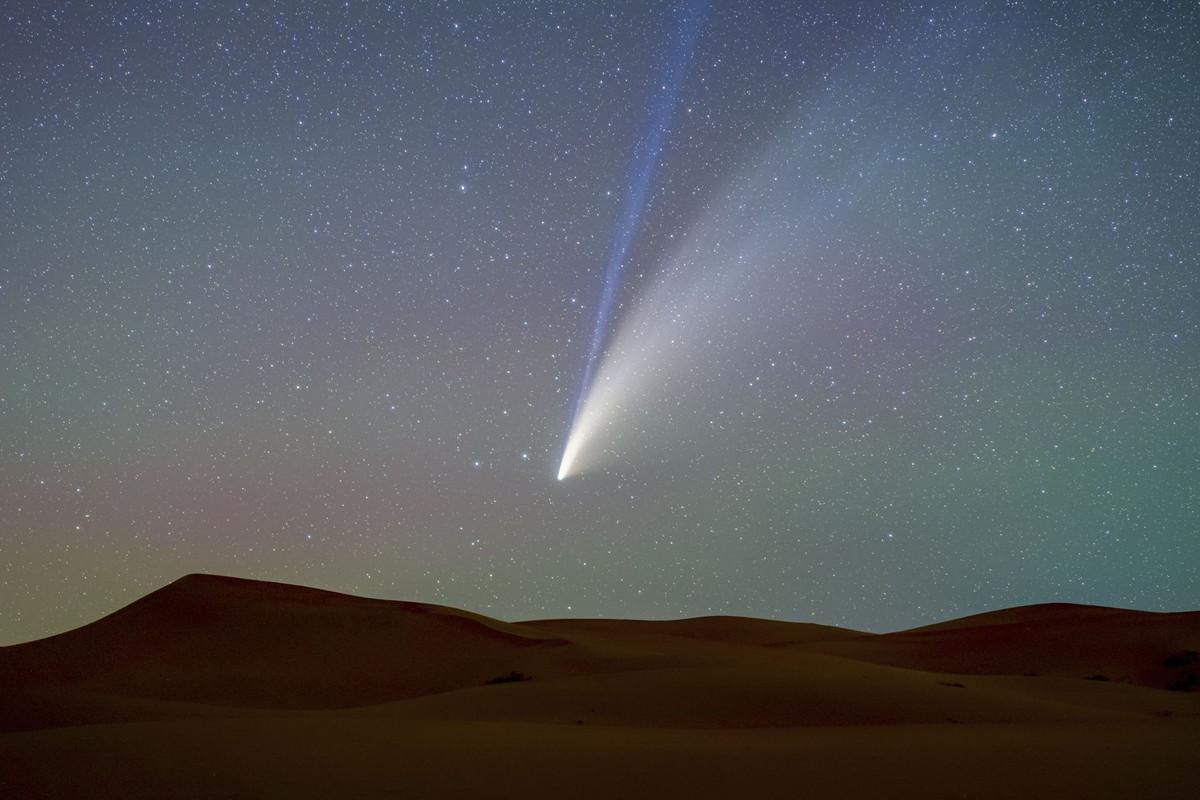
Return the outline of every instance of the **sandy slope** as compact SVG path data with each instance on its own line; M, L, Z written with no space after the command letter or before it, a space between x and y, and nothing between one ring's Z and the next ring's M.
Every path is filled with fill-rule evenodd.
M518 623L525 629L552 633L567 638L594 637L627 640L643 638L661 639L668 637L700 641L750 645L782 645L860 637L862 632L830 626L731 616L660 621L596 619L543 620Z
M884 636L818 642L800 645L808 650L914 669L980 674L1050 675L1068 677L1088 677L1167 689L1200 670L1200 657L1193 657L1192 664L1167 665L1169 658L1200 650L1200 612L1157 613L1061 604L1051 604L1003 610Z
M195 574L171 584L93 624L43 640L0 649L0 685L26 686L27 694L115 707L96 698L127 697L180 704L282 708L321 708L355 706L479 685L514 670L546 676L627 668L643 663L636 657L623 659L618 651L591 654L578 644L535 630L440 606L366 599L306 588ZM0 697L0 730L10 726L21 697L15 692Z
M369 600L305 588L191 575L90 626L0 652L0 796L193 797L460 796L475 797L736 796L1167 797L1191 795L1200 781L1200 691L1165 691L1200 670L1200 614L1161 614L1061 605L1010 609L883 637L816 625L738 618L706 618L673 621L553 620L511 624L438 606ZM527 680L492 683L515 672Z

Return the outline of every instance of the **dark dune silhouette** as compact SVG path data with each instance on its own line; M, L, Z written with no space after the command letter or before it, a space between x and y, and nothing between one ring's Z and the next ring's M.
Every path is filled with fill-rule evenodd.
M1101 675L1114 681L1167 689L1187 680L1186 664L1171 666L1171 655L1195 651L1200 643L1200 612L1158 613L1069 604L1042 604L985 613L889 635L822 643L822 652L906 668L970 674L1003 674L1072 677Z
M0 649L0 795L17 797L310 796L794 796L798 790L831 796L1008 797L1177 797L1193 792L1200 776L1194 754L1200 741L1200 612L1166 614L1059 604L1008 609L882 636L820 625L731 617L661 621L567 619L509 623L446 607L360 598L310 588L192 574L90 625L47 639Z

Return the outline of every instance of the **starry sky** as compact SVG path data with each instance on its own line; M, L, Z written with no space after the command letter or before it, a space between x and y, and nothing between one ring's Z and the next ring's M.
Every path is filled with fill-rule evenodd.
M503 618L744 614L889 630L997 607L1052 600L1164 609L1200 608L1200 43L1195 2L711 2L690 51L624 261L604 345L612 359L635 358L647 327L681 324L694 346L640 364L651 393L621 409L602 464L561 482L556 479L613 250L679 47L685 4L631 2L11 2L0 19L0 645L35 638L86 623L187 572L207 571L464 607Z

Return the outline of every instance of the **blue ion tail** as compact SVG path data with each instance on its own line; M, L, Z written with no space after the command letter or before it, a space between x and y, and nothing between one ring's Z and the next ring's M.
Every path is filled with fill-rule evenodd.
M620 287L620 282L627 255L639 227L663 148L665 144L684 78L707 13L708 0L688 0L677 10L678 22L658 71L661 77L651 101L651 115L647 132L637 143L628 178L621 217L608 253L601 292L578 392L573 408L557 479L562 480L570 473L572 452L570 438L587 397L607 338Z

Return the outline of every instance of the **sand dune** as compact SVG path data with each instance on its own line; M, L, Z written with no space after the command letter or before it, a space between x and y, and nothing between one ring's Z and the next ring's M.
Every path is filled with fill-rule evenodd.
M647 637L655 638L672 637L713 642L754 645L784 644L830 640L863 636L862 632L830 626L731 616L722 616L660 621L596 619L543 620L520 623L521 627L568 636L594 636L624 639Z
M1200 613L1162 614L1059 604L1008 609L894 634L876 635L825 626L731 617L663 621L555 620L508 623L441 606L365 599L307 588L210 576L188 576L89 626L0 652L0 796L122 796L489 796L793 796L799 788L827 796L1007 797L1173 797L1193 792L1200 770L1193 755L1200 742L1200 692L1192 690L1200 665Z
M533 630L442 607L358 598L312 589L210 576L188 576L93 624L49 639L0 650L0 679L6 683L27 681L93 693L192 703L281 708L341 707L473 686L513 668L559 671L571 644Z
M813 643L807 649L883 664L923 670L937 670L968 674L1047 675L1137 684L1159 688L1185 688L1200 669L1200 658L1186 655L1200 651L1200 612L1157 613L1062 604L1051 604L1002 610L889 635Z

